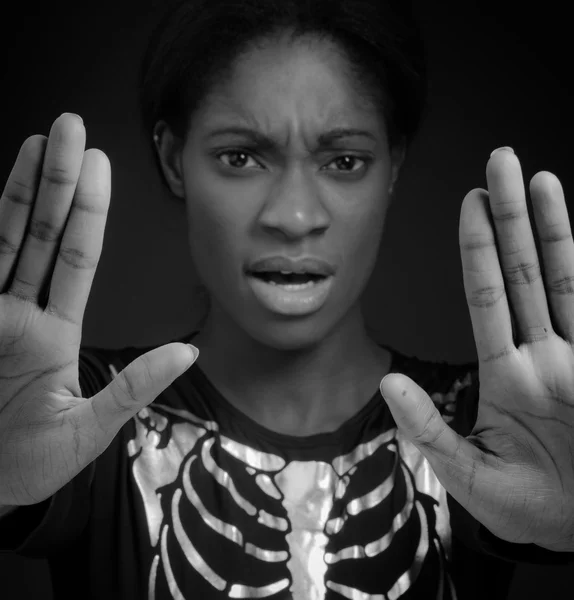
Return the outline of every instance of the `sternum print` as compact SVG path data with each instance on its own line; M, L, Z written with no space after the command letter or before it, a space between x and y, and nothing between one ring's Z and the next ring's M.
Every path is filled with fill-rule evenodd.
M168 585L170 598L181 600L186 597L182 591L195 574L213 590L218 590L229 598L264 598L284 594L288 587L292 600L325 600L329 591L349 600L397 600L405 595L416 581L429 552L438 553L440 564L434 575L440 590L436 599L457 599L447 568L450 547L450 528L446 494L427 461L414 446L397 435L396 429L387 430L327 463L323 461L286 461L283 457L254 448L220 434L215 423L200 419L187 411L156 405L164 413L177 415L182 420L167 428L167 416L148 408L139 412L136 421L136 437L128 442L128 455L133 458L133 475L145 507L151 546L156 553L150 566L148 599L153 600L162 585ZM201 535L222 537L236 545L228 552L242 552L251 559L259 561L262 577L238 581L227 573L210 552L194 546L197 521L193 530L181 517L180 507L186 502L205 524ZM400 562L403 568L390 580L379 580L377 571L375 588L368 586L368 571L385 561L384 554L389 549L393 563ZM203 474L203 482L236 506L247 520L235 524L217 503L209 503L200 479ZM284 534L286 544L279 548L262 540L256 546L251 538L249 520ZM417 546L409 551L391 548L398 533L409 528L418 534ZM247 493L248 487L235 487L246 474L272 502L265 503L266 511ZM370 486L359 488L351 482L355 474L368 473L374 469L379 473ZM366 510L374 526L357 527L355 519ZM391 502L395 484L402 486L404 499L400 504ZM267 578L264 573L269 562L282 566ZM338 535L350 526L345 545L337 544ZM173 570L178 555L184 559L186 568ZM173 489L163 505L159 496L168 493L168 484ZM235 458L224 466L222 459L226 454ZM434 511L433 528L429 530L429 519ZM370 458L375 462L370 466L365 462ZM214 537L213 547L221 547Z
M295 599L324 600L326 594L325 579L327 568L325 560L325 550L328 538L325 534L325 526L332 508L335 494L340 478L331 465L323 462L299 462L295 461L288 464L286 468L275 477L275 483L283 495L283 504L287 512L292 530L286 537L290 552L290 558L287 564L293 582L290 590Z

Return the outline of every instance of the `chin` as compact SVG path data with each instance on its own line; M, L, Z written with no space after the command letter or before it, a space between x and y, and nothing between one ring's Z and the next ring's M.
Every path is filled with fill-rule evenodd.
M352 335L363 326L363 318L359 300L349 305L350 296L348 292L341 294L341 285L331 285L329 295L315 310L308 310L301 314L286 314L289 310L283 310L285 305L275 305L273 297L260 299L250 286L240 286L241 292L239 297L225 297L226 302L220 305L218 310L220 325L217 329L228 331L230 336L236 339L247 337L256 343L273 350L289 352L309 351L319 346L332 337L338 337L345 331ZM295 309L295 313L304 311Z
M273 315L268 319L257 317L250 323L244 323L242 327L251 338L260 344L275 350L288 352L309 351L319 346L343 327L346 319L321 310L311 314L298 318Z

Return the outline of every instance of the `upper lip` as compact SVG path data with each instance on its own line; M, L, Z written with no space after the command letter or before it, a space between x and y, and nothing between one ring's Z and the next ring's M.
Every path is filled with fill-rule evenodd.
M334 267L326 261L320 259L309 257L305 257L294 260L283 256L271 256L254 262L247 268L248 272L277 272L281 271L300 274L305 273L327 276L332 275L335 271Z

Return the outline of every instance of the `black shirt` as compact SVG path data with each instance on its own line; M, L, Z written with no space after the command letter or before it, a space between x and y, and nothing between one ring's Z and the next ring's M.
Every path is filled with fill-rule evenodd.
M302 437L280 434L262 427L227 401L195 363L149 406L128 422L101 456L51 498L35 506L22 507L0 521L0 550L49 559L55 598L177 600L184 599L258 598L308 600L384 600L506 598L516 561L555 564L574 562L573 554L552 552L530 544L511 544L495 538L446 493L424 457L398 431L378 388L366 406L334 432ZM478 395L478 363L458 365L418 360L388 348L392 355L391 372L405 373L427 391L450 426L462 435L468 435L476 418ZM81 348L80 383L84 397L91 397L139 355L153 348L127 348L116 350Z

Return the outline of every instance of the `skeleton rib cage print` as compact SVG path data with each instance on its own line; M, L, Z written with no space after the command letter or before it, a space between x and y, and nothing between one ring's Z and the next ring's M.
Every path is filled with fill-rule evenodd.
M215 420L201 417L193 412L157 402L139 412L134 419L136 433L127 446L134 482L144 506L152 558L148 567L148 599L229 598L258 598L308 600L390 600L417 597L425 590L424 597L450 600L457 597L449 571L451 535L445 490L420 452L397 431L396 427L381 427L383 420L375 417L361 433L360 441L342 454L337 446L324 445L317 452L309 445L303 455L254 443L250 437L227 434ZM469 378L456 382L448 396L471 383ZM444 405L446 395L433 395L435 402Z

